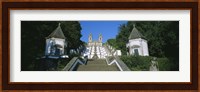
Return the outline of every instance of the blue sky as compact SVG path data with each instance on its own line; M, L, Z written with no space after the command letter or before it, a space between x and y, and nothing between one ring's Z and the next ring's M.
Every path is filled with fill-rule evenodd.
M126 21L80 21L80 22L82 29L81 31L82 35L81 40L87 42L88 42L88 37L91 32L93 36L93 40L98 40L98 37L100 33L102 34L103 38L103 42L105 43L108 39L113 38L115 38L118 33L118 30L120 29L118 29L121 24L124 24L128 22Z

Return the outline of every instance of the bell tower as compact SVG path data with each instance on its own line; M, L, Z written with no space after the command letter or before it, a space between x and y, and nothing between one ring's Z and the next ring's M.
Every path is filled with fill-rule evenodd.
M88 38L88 43L91 43L92 41L92 35L91 32Z
M102 43L102 34L100 34L99 37L99 42Z

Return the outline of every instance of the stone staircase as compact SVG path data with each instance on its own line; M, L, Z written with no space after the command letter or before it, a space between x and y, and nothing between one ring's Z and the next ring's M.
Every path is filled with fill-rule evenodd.
M111 65L107 65L106 60L104 59L92 59L88 60L88 61L86 65L82 65L78 66L77 71L119 71L119 70L115 64Z

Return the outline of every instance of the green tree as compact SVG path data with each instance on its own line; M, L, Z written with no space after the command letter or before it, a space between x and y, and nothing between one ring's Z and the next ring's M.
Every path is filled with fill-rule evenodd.
M82 29L79 22L77 21L62 21L61 23L61 27L63 31L63 32L67 39L66 39L68 43L68 47L67 50L69 54L69 50L72 49L77 49L79 46L85 44L79 39L82 37L81 33L81 29Z
M109 39L108 38L107 43L115 48L117 48L117 44L116 39Z
M119 49L123 52L121 53L125 55L127 51L126 46L126 45L128 41L128 37L130 33L129 28L124 24L122 25L120 25L118 35L116 37L117 45L117 49Z

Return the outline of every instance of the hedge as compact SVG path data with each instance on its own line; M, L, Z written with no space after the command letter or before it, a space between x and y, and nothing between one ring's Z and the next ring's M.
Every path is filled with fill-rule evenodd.
M126 55L120 57L120 59L133 71L149 71L149 68L151 64L151 60L154 58L150 56L124 56ZM165 57L163 58L157 58L158 65L159 71L178 71L178 64L176 64L174 60L170 58L170 59Z

